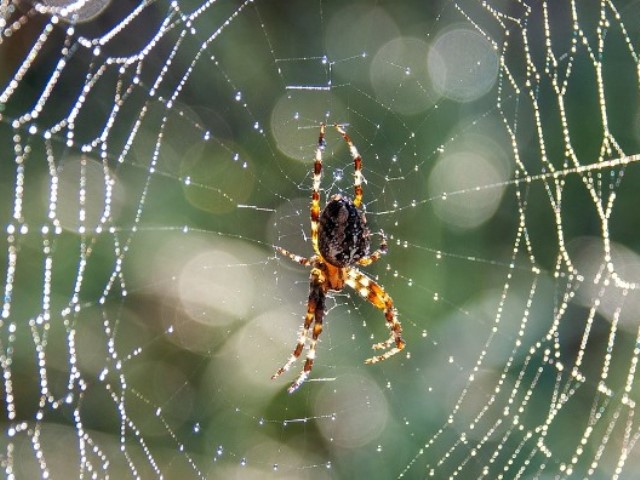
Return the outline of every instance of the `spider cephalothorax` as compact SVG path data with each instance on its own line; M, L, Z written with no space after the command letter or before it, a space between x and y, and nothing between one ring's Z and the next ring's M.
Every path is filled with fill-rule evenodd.
M307 379L312 369L315 358L317 342L322 330L326 296L329 291L341 291L346 284L375 306L384 311L386 322L391 332L388 340L373 345L373 349L388 349L385 353L366 359L368 364L382 361L399 352L406 346L401 336L402 330L392 299L379 284L358 270L355 266L366 266L379 259L387 250L386 238L383 233L380 247L370 255L370 233L364 212L360 207L362 200L362 159L350 138L338 124L334 126L348 145L354 162L355 176L354 186L355 194L353 200L343 195L333 195L320 213L320 185L322 166L322 152L325 146L325 125L321 124L318 145L315 158L311 209L311 238L315 255L310 258L301 257L280 247L275 247L277 251L294 261L310 268L310 290L307 305L307 313L296 346L289 359L271 378L276 378L289 369L302 352L311 332L311 337L303 370L288 389L291 394Z

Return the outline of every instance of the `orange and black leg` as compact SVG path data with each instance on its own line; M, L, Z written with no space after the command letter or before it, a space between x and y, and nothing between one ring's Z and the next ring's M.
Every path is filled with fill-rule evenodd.
M308 266L312 263L308 258L297 255L283 248L278 246L274 246L274 249L291 260L304 266Z
M382 287L370 278L356 269L352 267L347 273L345 283L351 287L372 304L378 308L384 311L387 326L391 331L390 336L386 341L375 344L372 347L377 350L392 347L384 353L367 359L364 363L371 364L376 363L387 359L403 350L406 344L402 337L402 328L397 316L392 298L386 293Z
M310 374L315 360L317 342L322 331L323 327L323 321L325 310L325 295L321 288L312 288L310 295L310 302L315 303L314 317L314 321L306 359L302 370L296 379L288 389L288 393L293 393L306 381Z
M318 244L318 235L320 211L320 188L322 169L322 152L324 149L326 144L325 139L325 125L323 122L320 127L320 132L316 152L313 171L313 180L312 199L310 207L311 227L311 234L312 244L314 251L317 255L320 255Z
M387 253L388 249L387 238L383 231L379 231L382 238L380 245L377 250L370 255L366 257L360 259L357 263L362 266L366 266L371 264L379 259L383 255Z
M340 125L336 124L334 126L341 135L347 144L354 162L354 197L353 201L356 207L360 208L362 200L363 192L362 183L366 181L362 173L362 159L358 151L350 137Z
M325 305L325 296L322 286L323 278L322 273L317 267L311 270L310 281L310 289L307 307L307 311L303 325L298 338L298 342L287 362L275 372L271 379L275 379L285 372L289 370L291 366L300 356L306 344L312 324L313 328L312 337L309 345L309 349L303 369L297 378L288 389L289 393L293 393L308 377L312 369L315 356L315 350L319 335L322 331L322 323L324 315Z

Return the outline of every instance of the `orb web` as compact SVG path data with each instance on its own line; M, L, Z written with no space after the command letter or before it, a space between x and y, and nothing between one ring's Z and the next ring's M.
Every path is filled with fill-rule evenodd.
M3 424L0 464L8 478L54 477L241 478L630 478L637 468L636 369L639 355L637 234L634 187L638 173L638 18L633 2L419 2L309 2L233 1L122 2L60 1L0 2L0 252L0 357ZM363 157L363 205L372 232L385 231L390 253L364 270L392 296L404 328L406 351L374 366L363 365L372 344L387 338L383 313L347 289L330 296L312 377L292 396L285 393L289 378L269 379L289 354L306 308L309 272L273 252L274 244L304 256L311 255L309 216L313 159L320 122L343 124ZM321 199L353 193L353 161L341 137L331 129L324 154Z

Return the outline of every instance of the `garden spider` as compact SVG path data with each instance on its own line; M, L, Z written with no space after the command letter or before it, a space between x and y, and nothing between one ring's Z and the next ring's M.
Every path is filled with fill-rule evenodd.
M355 265L368 266L387 252L387 242L383 231L380 247L370 255L370 231L366 223L365 215L361 208L363 190L362 159L347 133L338 124L334 125L348 145L354 162L355 176L354 184L355 196L353 200L341 194L333 195L320 213L320 186L322 166L322 152L325 147L325 124L322 122L314 161L312 199L310 208L312 245L315 255L307 258L294 254L280 247L273 247L281 254L302 265L310 267L310 288L305 319L298 337L298 342L289 359L271 378L275 379L286 372L301 354L311 332L306 360L302 371L288 389L291 394L309 377L316 355L316 344L322 331L326 296L328 292L339 292L347 285L376 307L383 310L390 333L388 340L373 345L373 349L389 349L383 353L365 360L365 364L373 364L391 357L405 348L405 342L401 337L402 330L392 299L381 286L357 269Z

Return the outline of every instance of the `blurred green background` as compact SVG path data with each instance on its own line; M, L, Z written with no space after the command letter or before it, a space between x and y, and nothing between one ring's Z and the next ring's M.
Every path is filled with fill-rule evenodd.
M365 1L212 2L16 2L0 6L0 192L2 316L0 344L4 414L0 462L8 478L372 478L634 478L640 462L634 448L639 433L635 410L640 266L637 231L638 73L638 2L596 3ZM389 235L389 254L365 271L393 296L408 346L403 353L374 366L364 366L371 345L386 338L384 315L353 292L345 290L331 297L311 379L291 396L285 391L303 363L273 382L270 377L289 357L306 308L309 271L275 254L273 244L310 257L309 207L313 161L320 122L344 124L364 159L364 201L371 230ZM321 200L335 193L352 194L352 157L337 131L327 129Z

